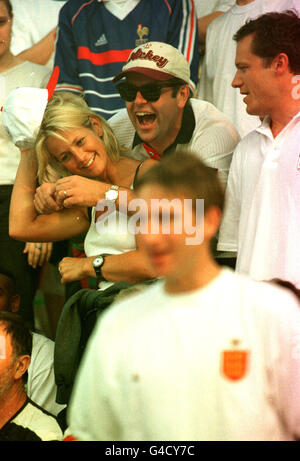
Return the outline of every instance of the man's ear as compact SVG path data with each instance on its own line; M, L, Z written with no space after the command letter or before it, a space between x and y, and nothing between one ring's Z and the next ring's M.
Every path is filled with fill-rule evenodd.
M179 89L176 96L177 98L178 107L179 109L183 109L185 106L189 97L190 92L189 87L187 84L186 85L182 85Z
M19 357L18 357L15 363L15 372L14 376L15 380L17 380L21 379L28 369L30 362L31 359L29 355L23 355Z
M219 228L221 222L222 214L221 210L216 206L212 206L205 212L204 219L204 234L205 238L209 239L209 240L213 238L216 234Z
M90 115L89 118L93 126L93 128L96 134L100 137L103 135L103 130L102 125L100 121L97 116Z
M273 67L278 75L284 74L288 69L289 71L289 60L288 56L284 53L279 53L274 59L272 63Z
M20 295L16 294L12 296L10 300L10 312L16 313L17 312L18 312L20 304Z

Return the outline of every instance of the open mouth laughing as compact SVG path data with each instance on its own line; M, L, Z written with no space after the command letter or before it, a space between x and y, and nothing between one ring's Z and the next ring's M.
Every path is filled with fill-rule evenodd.
M83 168L87 168L91 166L95 158L96 154L94 153L88 162L84 165L83 164Z
M139 126L147 128L148 127L152 126L156 119L156 115L152 113L144 112L136 112L136 118L138 122Z

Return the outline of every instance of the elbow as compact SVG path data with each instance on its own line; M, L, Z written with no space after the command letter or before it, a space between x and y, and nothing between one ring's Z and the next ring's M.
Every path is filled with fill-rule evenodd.
M26 241L26 238L24 234L24 228L22 233L22 229L19 229L17 225L10 221L9 224L9 237L15 240L24 241Z

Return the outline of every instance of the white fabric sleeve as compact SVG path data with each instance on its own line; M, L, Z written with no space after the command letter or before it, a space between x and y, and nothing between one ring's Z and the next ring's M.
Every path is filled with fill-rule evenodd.
M56 403L56 396L57 388L55 382L53 361L54 359L54 342L47 338L39 334L33 333L33 351L28 372L27 393L30 399L52 414L56 416L65 406Z
M83 441L120 440L119 426L117 420L114 416L113 401L120 393L118 386L114 381L113 374L113 368L116 361L113 352L109 346L115 341L118 343L117 335L112 339L114 328L110 328L104 320L105 314L96 326L89 341L80 365L72 394L67 416L68 426L68 433L78 440Z
M205 101L196 100L191 99L191 103L196 119L196 125L192 139L189 146L194 152L199 154L200 158L210 167L218 170L219 178L224 187L226 186L228 175L233 153L239 140L239 136L233 124L228 117L211 104Z
M20 2L20 0L13 0L12 3L14 16L13 20L12 37L10 48L11 52L16 55L26 49L31 47L34 43L33 37L31 32L34 27L28 10L26 7L26 2Z
M229 10L236 2L235 0L218 0L215 7L215 11L220 11L225 12Z
M211 0L207 1L203 0L194 0L197 18L203 17L211 13L216 11L220 11L224 12L228 10L235 4L235 0Z
M241 171L239 147L237 147L234 153L229 173L226 190L225 199L225 206L220 228L217 250L220 251L229 251L236 252L238 248L238 234L241 203L240 204L241 190L240 184L241 180Z
M131 149L135 133L135 129L131 122L127 112L126 108L122 109L108 120L109 125L110 125L120 145L121 145L128 149Z
M300 338L300 308L299 301L286 291L277 295L276 305L272 306L272 313L276 315L277 319L276 323L268 325L273 344L270 344L270 350L276 350L273 346L277 343L277 353L270 356L270 361L267 367L267 371L270 381L270 386L273 391L271 396L272 402L280 415L284 425L292 436L299 441L300 437ZM276 313L276 307L278 307L278 311Z

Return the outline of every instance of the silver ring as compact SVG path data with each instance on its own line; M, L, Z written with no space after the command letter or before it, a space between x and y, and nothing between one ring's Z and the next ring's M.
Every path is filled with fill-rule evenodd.
M65 198L67 198L67 194L66 190L63 191Z
M35 247L40 250L42 249L42 245L40 244L36 244Z
M61 275L61 270L60 266L58 266L58 270Z

